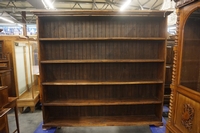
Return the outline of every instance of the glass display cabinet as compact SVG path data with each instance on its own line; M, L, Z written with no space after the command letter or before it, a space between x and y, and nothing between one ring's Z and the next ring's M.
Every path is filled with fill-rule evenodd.
M177 33L175 41L174 54L173 74L172 78L171 91L170 103L169 120L167 124L167 133L200 133L200 129L199 125L200 121L200 112L199 114L200 108L200 1L193 2L189 4L185 3L181 1L177 1L177 8L178 6L177 13L178 17L177 22Z
M10 55L10 64L5 66L9 66L10 72L9 70L10 74L11 84L8 90L9 92L9 96L11 96L18 97L17 104L20 112L24 112L23 111L26 107L30 107L31 108L31 112L34 112L35 106L39 100L39 87L36 83L37 79L36 78L35 73L38 73L38 69L37 50L37 41L32 37L28 38L23 36L0 36L0 51L3 51L2 52Z

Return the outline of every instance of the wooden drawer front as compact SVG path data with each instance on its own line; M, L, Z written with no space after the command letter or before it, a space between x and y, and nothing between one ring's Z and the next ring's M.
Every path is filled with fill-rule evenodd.
M0 69L7 69L8 67L8 63L0 63Z
M200 121L200 104L198 102L194 101L183 95L179 93L178 95L177 93L177 101L175 111L175 126L183 133L200 133L200 125L199 127Z
M8 130L7 119L7 115L3 115L5 116L0 117L0 133L9 133Z
M0 89L0 110L8 101L8 92L7 88L3 89Z

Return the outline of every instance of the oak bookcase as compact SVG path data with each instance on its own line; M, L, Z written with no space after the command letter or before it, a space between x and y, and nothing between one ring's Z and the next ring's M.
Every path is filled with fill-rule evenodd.
M124 126L148 124L155 125L162 125L162 110L164 91L166 47L167 17L171 12L165 11L130 11L121 13L117 11L50 11L46 12L34 11L37 16L38 34L40 68L41 88L41 94L43 110L43 117L44 123L43 128L55 126Z

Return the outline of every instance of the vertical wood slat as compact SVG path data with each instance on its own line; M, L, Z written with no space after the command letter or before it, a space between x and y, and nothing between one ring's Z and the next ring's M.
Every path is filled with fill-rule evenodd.
M54 28L54 24L55 24L54 21L50 22L51 25L50 25L50 28L51 30L48 31L50 32L50 36L52 38L57 36L55 36L55 28ZM46 29L45 29L46 30ZM52 31L51 31L52 30Z

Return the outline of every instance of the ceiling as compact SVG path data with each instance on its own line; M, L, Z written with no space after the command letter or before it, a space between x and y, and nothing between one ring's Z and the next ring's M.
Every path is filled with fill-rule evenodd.
M35 24L36 17L34 15L31 11L32 10L46 10L41 0L0 0L0 17L3 17L13 21L16 23L22 23L22 19L24 19L26 24ZM127 0L52 0L54 3L54 7L58 10L108 10L119 10L120 6ZM127 10L157 10L161 9L163 4L163 0L132 0L130 5L127 8ZM25 12L26 13L26 17L22 17L22 12L24 13ZM0 23L6 23L6 22L0 19Z

